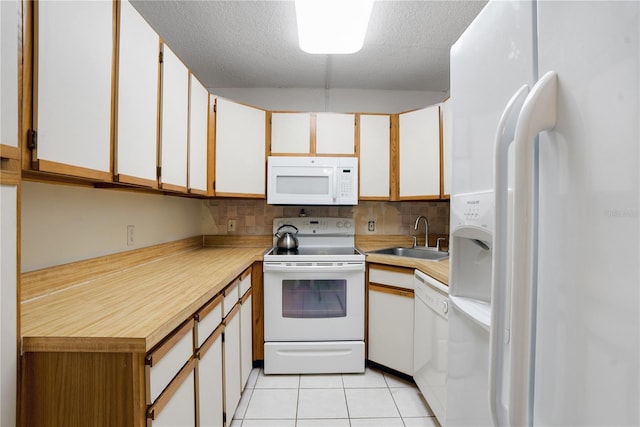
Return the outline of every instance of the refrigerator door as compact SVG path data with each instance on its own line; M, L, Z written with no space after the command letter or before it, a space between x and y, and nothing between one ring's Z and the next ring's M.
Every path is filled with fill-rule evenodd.
M639 116L639 18L640 2L552 2L542 1L538 3L538 50L539 76L551 70L557 71L557 122L554 131L539 134L539 181L537 276L537 310L533 425L640 425L640 403L639 264Z
M535 82L533 55L533 4L529 1L505 2L500 1L488 3L451 49L451 103L453 142L452 161L453 173L452 194L471 193L493 190L493 145L498 124L504 109L512 95L523 85L531 85Z
M454 201L464 194L484 194L493 192L494 178L494 142L502 114L513 95L526 85L530 87L534 83L533 21L534 4L529 1L505 2L489 2L452 48L451 53L451 101L453 134L452 232L450 267L452 311L449 320L449 350L445 425L492 425L489 403L489 346L490 338L492 239L493 223L482 231L487 235L478 236L457 228Z

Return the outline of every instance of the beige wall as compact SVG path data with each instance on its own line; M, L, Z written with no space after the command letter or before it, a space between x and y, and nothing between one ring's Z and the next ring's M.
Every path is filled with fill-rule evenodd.
M302 208L310 216L352 217L356 220L356 234L373 235L394 235L407 234L424 235L424 224L415 232L413 225L418 215L424 215L429 219L430 234L449 235L449 203L440 201L432 202L361 202L354 207L294 206L268 206L265 200L239 199L209 199L203 200L169 196L24 181L22 188L21 266L24 272L204 234L227 234L227 223L230 218L236 220L236 235L271 235L273 218L298 216ZM127 246L127 225L135 225L134 246ZM370 219L376 221L376 232L367 232L367 223Z
M23 272L176 240L201 234L201 200L132 192L40 183L25 181L22 186L22 198L21 251ZM127 225L135 225L134 246L127 246Z

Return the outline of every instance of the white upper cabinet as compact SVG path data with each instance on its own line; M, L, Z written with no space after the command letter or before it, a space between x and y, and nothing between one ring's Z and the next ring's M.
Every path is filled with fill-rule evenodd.
M114 25L113 10L115 3L104 1L76 2L62 2L45 1L35 3L36 13L36 64L35 77L37 81L35 97L34 125L37 130L37 156L40 170L55 172L98 179L111 180L111 116Z
M451 98L449 98L441 104L442 128L442 155L443 172L442 197L449 197L451 193L452 169L452 127L451 104Z
M157 134L158 74L159 37L149 25L127 0L120 2L120 20L117 103L116 142L116 161L113 169L117 181L157 187Z
M310 142L311 142L311 113L271 113L271 154L278 154L284 153L289 154L308 154L311 150Z
M20 12L20 2L16 0L2 0L0 4L0 46L2 54L0 58L0 87L2 95L0 99L0 144L18 149L18 46L21 17Z
M207 181L208 127L209 105L209 92L197 79L192 73L190 79L189 112L189 191L193 193L207 194Z
M160 144L161 148L161 185L163 189L187 192L187 143L188 125L189 89L189 70L166 44L163 47L162 77L161 128Z
M360 114L360 142L359 146L360 162L360 189L359 191L360 199L382 199L387 200L390 196L390 115L370 115Z
M262 110L232 102L222 98L217 98L216 117L215 162L215 192L217 196L265 198L266 190L265 182L266 166L265 150L266 112Z
M355 114L325 113L317 113L316 120L316 154L336 154L355 155Z
M406 200L415 199L438 199L440 195L440 117L439 106L437 105L399 115L399 197Z

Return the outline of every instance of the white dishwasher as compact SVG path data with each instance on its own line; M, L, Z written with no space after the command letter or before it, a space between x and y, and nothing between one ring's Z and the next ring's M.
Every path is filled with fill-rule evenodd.
M445 414L446 378L447 374L448 310L448 286L415 269L414 278L414 311L414 379L419 388L441 425L444 425Z

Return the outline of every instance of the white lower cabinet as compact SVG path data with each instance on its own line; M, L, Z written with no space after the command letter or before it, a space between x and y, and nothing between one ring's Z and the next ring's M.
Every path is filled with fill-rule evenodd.
M224 356L224 401L226 426L230 426L234 414L240 400L242 387L241 388L240 353L240 311L241 307L238 303L225 318L223 322L225 327L223 348Z
M223 375L223 360L222 337L223 326L221 325L204 343L199 351L198 374L198 386L199 392L198 396L199 418L199 423L200 427L224 427L223 388L224 388Z
M369 272L368 301L368 359L381 365L411 376L413 375L413 346L414 324L414 298L412 286L413 274L413 269L388 268L382 267L378 268L371 266Z
M174 379L170 385L172 394L167 399L166 403L162 402L162 396L158 403L157 408L154 412L153 420L146 425L153 427L183 427L196 426L195 395L195 361L193 358L191 361L178 376Z
M252 345L253 341L252 336L252 298L251 289L245 293L242 299L240 315L240 335L241 341L240 345L241 355L241 384L243 391L253 367L253 356Z
M163 343L149 353L146 359L147 394L147 402L150 406L147 415L147 425L155 427L184 427L196 425L195 393L195 371L196 361L193 356L193 338L194 322L192 318L166 338Z

